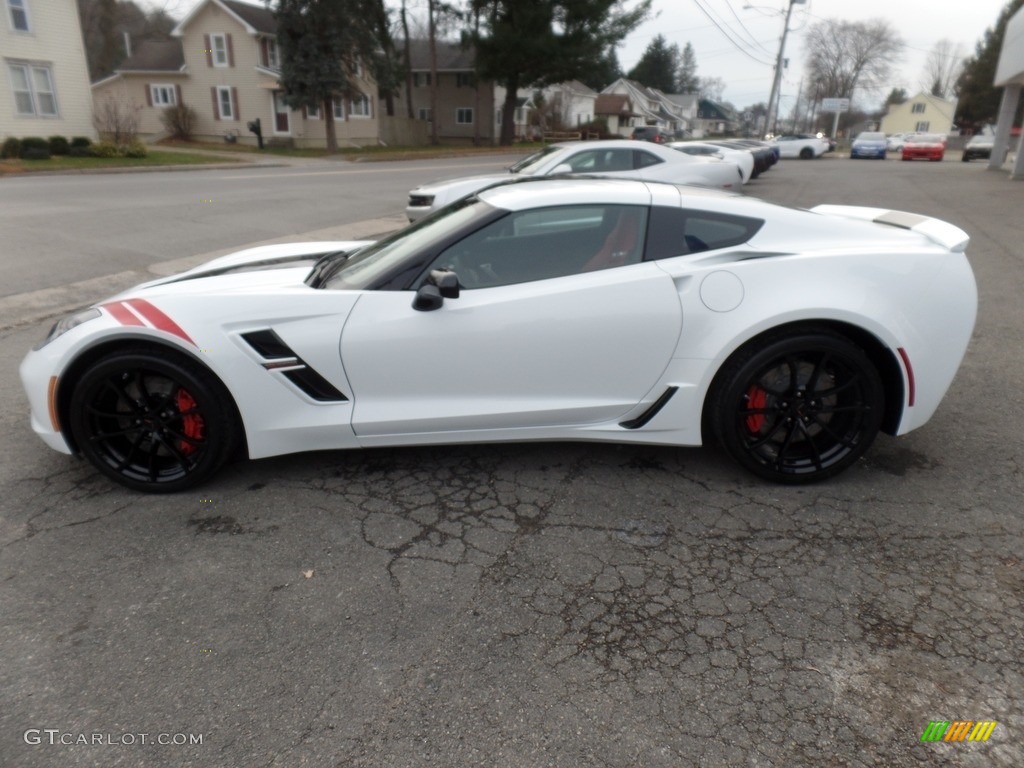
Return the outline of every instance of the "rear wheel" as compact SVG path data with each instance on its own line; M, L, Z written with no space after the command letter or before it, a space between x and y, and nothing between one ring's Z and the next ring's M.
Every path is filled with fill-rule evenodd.
M207 479L234 453L242 436L233 402L222 384L210 372L183 355L137 347L110 354L92 364L76 383L71 397L69 422L72 434L83 455L105 475L132 489L150 492L172 492L187 489Z
M814 151L808 147L804 147L800 152L799 157L802 159L814 159Z
M764 337L740 349L718 373L710 398L710 419L719 440L736 461L759 476L782 483L804 483L826 479L846 469L866 451L878 433L884 410L884 391L879 373L864 352L845 338L829 331L810 328L788 331Z

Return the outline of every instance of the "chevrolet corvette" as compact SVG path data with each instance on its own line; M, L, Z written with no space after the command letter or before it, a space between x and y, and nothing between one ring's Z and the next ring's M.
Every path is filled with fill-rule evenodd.
M151 281L61 319L20 365L34 430L51 449L84 457L112 480L139 491L177 492L207 480L233 456L256 458L306 451L431 444L567 440L694 446L718 441L739 464L766 480L799 483L827 479L858 461L880 431L901 436L931 419L962 361L976 317L976 290L962 229L926 216L874 208L830 205L799 211L728 193L633 179L528 179L482 190L376 242L321 242L258 247L219 258L180 274Z

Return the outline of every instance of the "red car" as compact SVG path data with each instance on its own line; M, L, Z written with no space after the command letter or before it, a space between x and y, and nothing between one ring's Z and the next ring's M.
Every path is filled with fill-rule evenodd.
M902 160L925 159L932 161L939 161L943 160L946 147L946 137L938 134L914 134L906 138L902 150Z

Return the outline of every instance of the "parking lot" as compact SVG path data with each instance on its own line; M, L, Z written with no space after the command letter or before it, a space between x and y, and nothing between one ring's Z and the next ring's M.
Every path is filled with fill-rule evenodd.
M940 163L785 161L744 190L783 205L857 204L911 211L947 220L968 231L981 304L975 336L954 386L929 425L897 440L883 435L860 463L835 480L802 489L767 485L745 474L717 450L550 443L318 453L231 465L198 493L157 498L114 487L84 464L48 450L31 432L16 367L48 324L0 328L0 747L0 766L410 766L732 766L1024 766L1024 398L1024 258L1020 222L1024 185L955 155ZM998 721L985 743L924 743L920 735L933 720ZM371 215L385 217L401 212L401 195Z

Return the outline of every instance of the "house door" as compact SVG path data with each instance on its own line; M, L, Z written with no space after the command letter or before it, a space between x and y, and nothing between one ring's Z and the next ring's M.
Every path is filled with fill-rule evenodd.
M275 121L274 129L276 134L290 134L290 110L283 98L283 92L279 91L275 91L273 95L273 102Z

